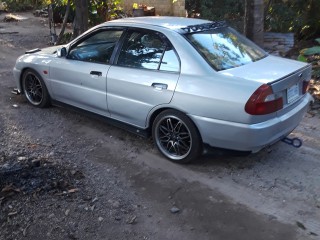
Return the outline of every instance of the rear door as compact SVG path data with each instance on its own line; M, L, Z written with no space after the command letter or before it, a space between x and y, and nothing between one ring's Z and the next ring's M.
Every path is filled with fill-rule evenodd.
M155 106L168 103L171 101L180 73L180 63L177 54L170 43L163 34L155 31L147 31L138 29L128 30L115 64L110 67L107 77L107 97L109 112L113 118L141 127L145 127L147 115Z

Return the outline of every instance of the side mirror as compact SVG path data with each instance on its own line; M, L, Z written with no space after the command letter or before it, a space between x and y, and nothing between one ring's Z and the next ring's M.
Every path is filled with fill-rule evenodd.
M57 56L60 57L65 57L67 55L67 51L65 47L61 47L63 48L58 48L57 51Z

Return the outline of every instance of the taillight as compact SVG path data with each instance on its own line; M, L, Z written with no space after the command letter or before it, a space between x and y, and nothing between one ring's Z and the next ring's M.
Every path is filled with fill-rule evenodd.
M302 90L302 94L305 94L309 89L309 81L303 81Z
M263 84L253 93L247 102L245 106L245 110L248 114L255 115L262 115L272 113L277 111L283 108L283 101L282 97L276 97L272 90L272 89L269 85L265 84Z

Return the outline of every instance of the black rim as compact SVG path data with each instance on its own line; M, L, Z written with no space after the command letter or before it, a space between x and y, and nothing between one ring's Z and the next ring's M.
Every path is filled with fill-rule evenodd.
M39 105L42 101L43 99L43 92L41 83L38 77L33 74L28 74L25 78L25 93L27 98L31 103L35 105Z
M190 132L188 128L184 122L180 119L174 116L165 116L158 122L156 130L156 139L157 144L163 153L169 158L173 160L180 160L186 157L190 152L192 145L192 140Z

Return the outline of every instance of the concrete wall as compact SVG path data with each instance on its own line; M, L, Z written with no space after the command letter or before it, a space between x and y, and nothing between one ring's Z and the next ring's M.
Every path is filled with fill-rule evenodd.
M173 15L176 16L186 17L185 1L186 0L178 0L174 3L173 4Z
M155 7L155 9L156 15L167 16L186 16L185 9L185 0L177 0L174 4L172 0L124 0L122 3L122 7L123 7L125 12L132 14L132 7L134 3L141 4L153 7Z
M264 49L270 53L270 54L279 55L283 55L294 47L294 34L292 33L281 33L265 32L264 35Z

